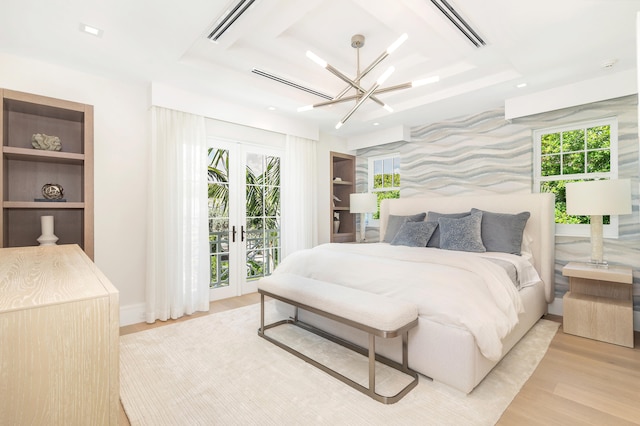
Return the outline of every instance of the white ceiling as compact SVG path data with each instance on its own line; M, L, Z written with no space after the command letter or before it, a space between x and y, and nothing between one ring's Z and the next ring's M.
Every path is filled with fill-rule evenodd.
M423 124L503 106L505 99L604 75L636 68L635 22L640 0L448 0L488 44L477 49L427 0L258 0L215 44L206 38L216 21L234 0L2 0L0 11L0 51L34 58L117 79L168 84L177 88L263 110L271 106L279 114L316 122L323 131L345 136L374 131L373 122L380 122L380 127ZM344 103L300 113L296 109L323 99L256 75L250 71L255 67L333 96L345 88L345 83L307 58L304 53L309 49L353 79L356 72L356 50L349 44L354 33L366 36L365 46L360 50L361 70L377 57L405 31L410 38L362 81L367 89L390 64L397 69L383 87L437 75L441 81L431 85L379 95L380 99L395 109L391 114L369 99L338 132L333 127L354 103ZM81 22L104 30L100 38L80 32ZM616 61L612 68L603 68L603 62ZM521 82L528 83L526 88L515 88Z

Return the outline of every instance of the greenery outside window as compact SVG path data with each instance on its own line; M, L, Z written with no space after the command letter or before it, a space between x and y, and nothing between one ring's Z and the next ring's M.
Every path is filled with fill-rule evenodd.
M577 236L590 236L588 216L569 216L566 212L566 183L580 181L608 179L616 179L618 174L617 153L617 120L613 118L599 120L534 131L534 191L555 193L556 198L555 211L556 235ZM604 216L604 237L614 238L618 236L617 216Z
M369 192L374 192L377 196L377 211L367 216L369 226L379 226L378 222L380 215L379 211L381 200L391 198L395 199L400 197L400 157L398 153L393 153L388 155L372 157L368 158L368 184Z

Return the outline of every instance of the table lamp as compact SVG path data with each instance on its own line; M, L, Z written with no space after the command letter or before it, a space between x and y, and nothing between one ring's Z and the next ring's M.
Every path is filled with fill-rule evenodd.
M365 234L366 230L365 223L365 217L366 213L371 213L377 211L377 197L375 193L352 193L350 196L350 213L360 213L360 237L359 242L366 242Z
M603 180L566 183L566 193L567 215L590 215L591 260L589 263L598 267L607 267L607 263L603 258L603 215L618 215L631 213L631 189L629 179Z

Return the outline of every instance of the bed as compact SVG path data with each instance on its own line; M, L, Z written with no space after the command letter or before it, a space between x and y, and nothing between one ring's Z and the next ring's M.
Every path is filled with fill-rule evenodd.
M466 393L471 392L514 345L545 313L554 296L554 194L514 194L500 195L440 197L419 197L384 200L381 207L380 242L365 244L327 244L290 254L271 275L275 280L279 274L285 273L346 286L416 303L419 309L418 325L409 332L408 362L411 369ZM301 320L337 336L365 347L368 338L365 334L332 320L303 311L298 314ZM398 361L401 356L397 344L391 341L381 341L376 348L380 354ZM285 314L290 314L290 306L278 303L278 310ZM510 226L507 239L501 234L503 225ZM485 245L492 250L482 251ZM512 239L514 233L521 239Z

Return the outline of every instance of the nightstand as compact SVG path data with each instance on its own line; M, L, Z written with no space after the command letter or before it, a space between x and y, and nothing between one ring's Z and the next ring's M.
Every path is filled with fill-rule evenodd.
M570 262L562 270L563 275L569 277L569 291L563 296L563 330L567 333L633 348L634 344L633 326L632 277L632 267L613 265L606 268L597 268L586 263Z

